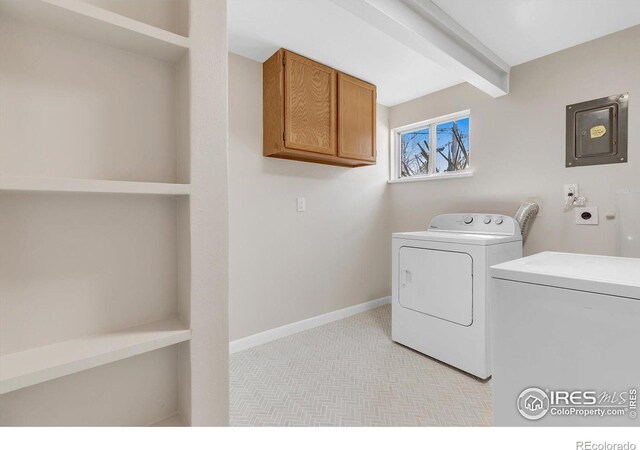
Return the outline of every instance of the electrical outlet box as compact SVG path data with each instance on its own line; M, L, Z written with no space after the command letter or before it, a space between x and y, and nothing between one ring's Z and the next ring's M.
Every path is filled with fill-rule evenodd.
M578 225L599 225L598 207L580 207L575 209L575 223Z
M574 197L578 197L579 193L579 188L578 184L565 184L564 187L564 198L565 198L570 194L568 193L572 193Z
M628 107L628 92L616 95L566 106L566 167L572 167L601 164L618 163L627 163Z
M298 198L297 199L297 211L300 212L304 212L306 209L306 203L305 198L301 197L300 197Z

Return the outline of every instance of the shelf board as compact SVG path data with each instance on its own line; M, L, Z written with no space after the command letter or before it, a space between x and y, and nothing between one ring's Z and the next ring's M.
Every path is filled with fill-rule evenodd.
M190 195L190 184L162 183L104 180L38 177L0 176L0 192L40 192L63 193L104 193L127 194L170 195Z
M117 48L170 62L177 62L187 53L189 46L189 39L185 37L129 18L78 0L0 0L0 17L9 16L25 22L72 34Z
M82 371L186 341L191 339L191 330L187 329L178 319L169 319L106 334L94 335L0 356L0 395L9 392Z

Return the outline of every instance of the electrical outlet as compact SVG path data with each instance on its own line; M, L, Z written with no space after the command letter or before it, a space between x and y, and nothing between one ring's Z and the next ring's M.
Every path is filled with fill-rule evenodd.
M574 198L579 196L579 188L578 184L565 184L564 187L564 198L565 198L571 193L572 193Z
M598 207L576 207L575 210L575 223L578 225L599 225Z
M301 197L297 198L297 211L300 212L304 212L306 209L306 202L304 197Z

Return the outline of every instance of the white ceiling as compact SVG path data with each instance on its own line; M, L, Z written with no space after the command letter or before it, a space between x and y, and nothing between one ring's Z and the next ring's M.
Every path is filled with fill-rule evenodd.
M262 63L279 48L283 47L378 85L378 102L390 106L460 83L464 80L329 0L229 0L229 50ZM585 42L640 23L640 0L433 0L437 5L492 51L512 66Z
M517 65L612 33L635 25L640 24L640 0L432 0L444 11L511 66Z
M384 105L391 106L463 82L458 78L453 76L446 70L353 15L329 0L229 0L229 51L263 63L278 49L283 47L370 82L377 86L378 102Z

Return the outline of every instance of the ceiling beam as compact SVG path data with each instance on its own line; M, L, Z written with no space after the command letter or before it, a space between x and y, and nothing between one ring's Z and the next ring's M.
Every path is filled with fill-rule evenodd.
M336 4L430 60L451 71L453 75L466 81L493 97L498 97L509 93L509 74L510 66L496 55L430 0L331 0Z

